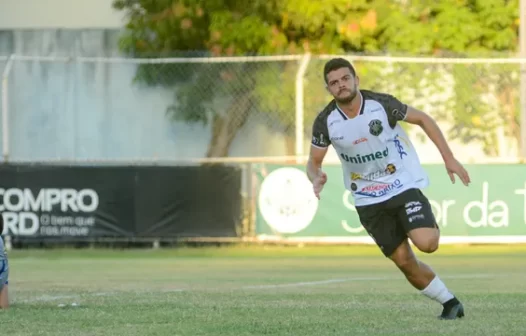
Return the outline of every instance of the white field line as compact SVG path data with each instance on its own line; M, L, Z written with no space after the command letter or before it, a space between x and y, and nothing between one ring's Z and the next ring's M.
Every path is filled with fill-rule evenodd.
M247 286L240 287L240 289L257 289L280 288L294 287L311 286L315 286L327 284L350 282L369 281L390 281L401 280L401 277L355 277L351 278L332 279L316 281L306 282L300 282L280 284L261 285ZM502 277L507 275L499 274L467 274L463 275L439 276L440 278L445 279L464 279L485 278L489 278Z
M15 301L17 303L26 303L47 302L60 300L64 300L75 299L80 298L81 295L78 295L72 294L70 295L43 295L41 296L28 299L25 300ZM90 293L89 296L108 296L117 294L119 292L96 292L94 293Z
M290 288L308 286L316 286L330 284L352 282L377 281L391 281L402 280L402 277L350 277L348 278L340 278L315 281L297 282L276 284L243 286L235 288L233 288L238 290L249 289L265 289L286 288ZM83 296L112 296L131 292L123 291L114 291L110 292L100 292L88 293L84 295L45 295L24 300L14 301L17 303L25 303L48 302L62 300L79 299ZM465 274L445 276L440 276L441 279L476 279L491 278L510 277L518 274L491 274ZM167 293L186 292L196 291L193 289L164 289L157 292ZM151 290L145 290L141 291L133 291L130 293L140 294L156 292ZM210 291L218 288L208 288ZM206 288L197 290L208 290Z
M21 303L25 303L48 302L60 300L79 299L85 296L91 297L94 296L100 297L109 296L113 296L118 295L124 293L132 293L139 294L150 293L155 292L151 290L135 291L124 291L120 291L102 292L96 292L80 294L58 295L44 295L24 300L16 301L14 302ZM172 293L186 291L188 291L184 289L163 289L157 292L168 293Z

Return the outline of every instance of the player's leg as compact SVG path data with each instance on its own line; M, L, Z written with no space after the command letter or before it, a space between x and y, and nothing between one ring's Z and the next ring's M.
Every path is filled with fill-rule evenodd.
M8 284L6 284L2 287L1 285L0 294L0 309L8 309L9 307L8 287Z
M440 232L438 227L423 227L419 228L410 229L407 233L409 238L412 242L421 252L428 253L432 253L436 251L439 246ZM428 225L431 223L427 223L423 225Z
M380 248L385 256L391 259L402 272L412 286L419 290L425 295L445 305L442 316L447 319L451 314L458 315L463 315L463 310L458 310L456 313L449 308L452 304L459 301L451 294L429 266L417 259L408 242L406 231L399 214L400 205L405 205L404 199L405 193L400 197L397 196L390 201L383 203L360 207L356 207L361 223Z
M405 276L409 283L427 297L443 305L443 311L439 318L446 319L453 319L464 316L464 309L462 305L454 295L449 290L436 273L432 270L430 266L421 261L415 256L407 239L389 256L389 257Z
M5 254L3 241L1 235L0 238L0 251L3 255L2 259L0 262L0 309L7 309L9 305L8 291L8 287L9 267L7 257ZM0 236L3 231L4 227L4 223L2 214L0 214Z
M409 238L420 251L427 253L432 253L438 249L440 232L428 200L419 189L411 189L396 197L391 205L396 207L398 214L398 220ZM416 258L407 240L392 254L391 258L406 276L409 282L424 295L442 304L444 308L441 317L447 319L452 319L464 316L464 310L462 305L454 295L450 292L442 281L429 266Z
M410 246L406 238L393 252L389 257L405 276L409 283L415 288L419 290L424 290L435 277L435 274L431 268L423 262L419 261Z
M7 261L3 260L5 261L0 261L0 309L6 309L9 307L8 286L8 280L9 270L7 265Z
M398 210L398 217L402 224L407 235L415 246L421 251L425 253L434 253L439 247L440 232L429 201L425 195L419 189L410 189L395 197L390 205Z
M408 239L402 226L398 225L395 212L386 208L387 202L386 202L364 206L357 206L356 208L362 225L381 250L385 257L389 257L403 241Z

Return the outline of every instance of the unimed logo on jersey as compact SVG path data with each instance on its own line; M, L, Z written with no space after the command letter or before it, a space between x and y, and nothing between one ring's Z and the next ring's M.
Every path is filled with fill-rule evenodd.
M383 151L379 151L363 155L358 154L355 156L349 156L343 153L340 154L343 160L353 163L358 164L362 164L366 163L385 158L387 158L389 154L389 151L387 147Z
M86 236L89 231L88 227L93 226L95 222L94 217L83 215L95 211L99 205L99 197L96 191L92 189L83 189L79 190L71 189L46 188L40 189L35 193L30 189L9 188L9 189L0 188L0 207L4 220L4 232L10 232L11 234L28 236L38 234L48 236L68 235L73 236Z

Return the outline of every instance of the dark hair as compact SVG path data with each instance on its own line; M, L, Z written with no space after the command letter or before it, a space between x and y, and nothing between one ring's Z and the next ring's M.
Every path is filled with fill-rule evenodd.
M356 72L354 68L349 61L343 58L333 58L326 63L324 69L324 79L327 84L327 74L330 72L337 70L341 68L349 68L350 71L353 76L356 76Z

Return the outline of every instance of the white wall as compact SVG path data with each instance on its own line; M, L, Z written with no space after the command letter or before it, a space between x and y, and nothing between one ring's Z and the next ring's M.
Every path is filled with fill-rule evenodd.
M112 9L112 4L113 0L0 0L0 30L17 29L39 29L62 28L74 29L91 28L119 28L123 26L123 14Z

